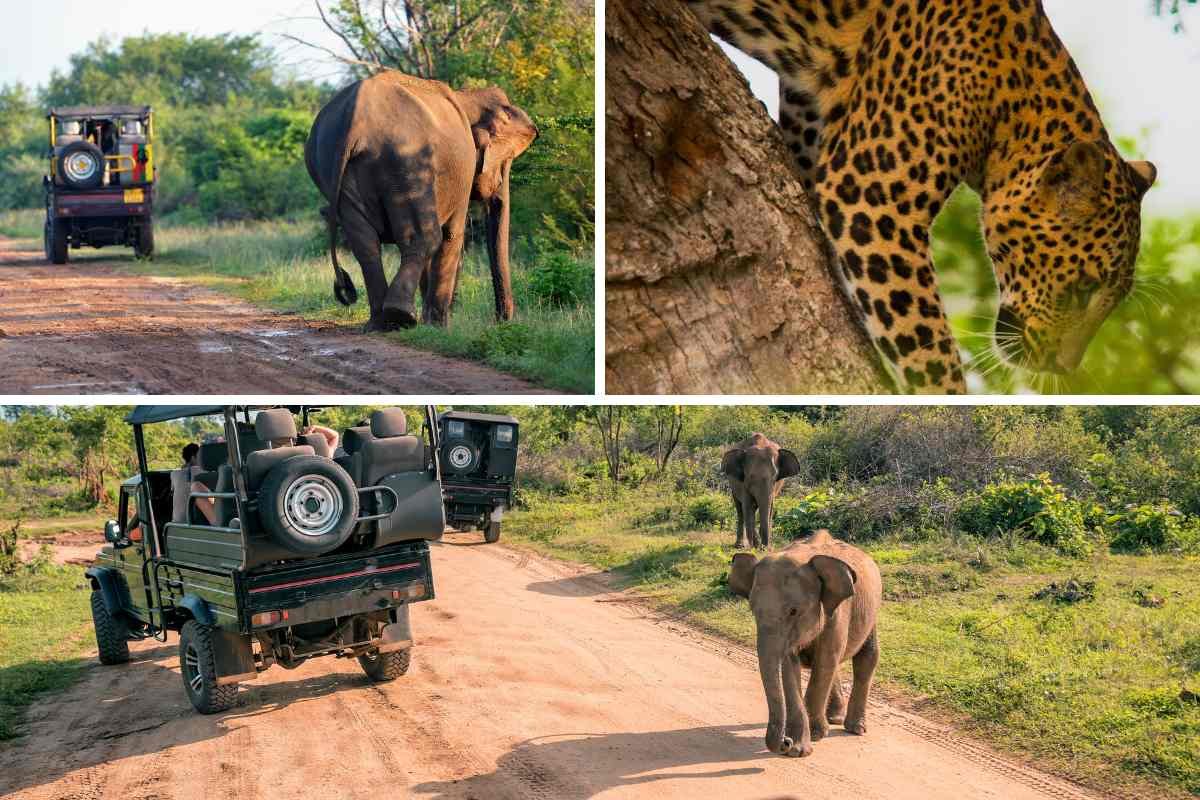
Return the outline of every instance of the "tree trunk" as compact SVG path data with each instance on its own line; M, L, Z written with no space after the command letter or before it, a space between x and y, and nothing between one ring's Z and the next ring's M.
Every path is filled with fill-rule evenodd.
M851 394L893 391L831 270L831 251L779 131L733 65L680 0L614 0L606 5L606 321L607 389L608 393Z

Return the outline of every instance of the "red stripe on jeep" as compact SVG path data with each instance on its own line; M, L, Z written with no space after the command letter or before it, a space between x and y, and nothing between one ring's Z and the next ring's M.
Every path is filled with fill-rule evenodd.
M414 568L420 566L419 562L410 563L381 568L369 568L349 573L288 582L250 589L251 594L329 582L366 575L381 574Z

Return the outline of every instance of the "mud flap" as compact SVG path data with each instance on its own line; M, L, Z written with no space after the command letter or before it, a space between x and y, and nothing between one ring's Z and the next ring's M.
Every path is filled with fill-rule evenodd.
M250 637L218 628L212 628L212 644L218 685L230 684L253 679L258 675L252 651Z
M108 567L98 567L94 566L88 568L85 572L92 589L100 591L106 607L110 615L119 620L126 621L125 610L129 605L129 599L128 590L116 569Z
M393 621L384 627L381 636L382 642L378 648L378 653L386 653L408 649L413 646L411 628L409 620L409 607L405 605L393 609L392 615Z

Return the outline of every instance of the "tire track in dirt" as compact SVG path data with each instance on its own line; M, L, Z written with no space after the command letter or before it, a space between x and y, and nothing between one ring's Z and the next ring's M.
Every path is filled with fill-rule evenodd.
M549 390L475 362L436 355L374 335L364 335L336 323L307 321L299 316L272 312L174 278L140 275L123 269L120 260L80 258L64 266L46 266L40 252L27 250L31 243L0 238L0 373L7 394L547 394Z

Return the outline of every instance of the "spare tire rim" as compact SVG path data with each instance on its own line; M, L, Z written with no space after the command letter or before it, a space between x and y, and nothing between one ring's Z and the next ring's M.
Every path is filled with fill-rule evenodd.
M473 458L473 454L467 446L459 444L453 447L449 453L449 460L451 465L457 469L464 469L471 465Z
M85 152L76 152L64 159L64 170L73 181L82 182L90 179L99 171L99 164L93 156Z
M342 516L343 503L341 493L333 482L327 478L317 475L306 475L293 482L286 493L284 509L289 523L304 535L315 537L329 533L337 526Z

